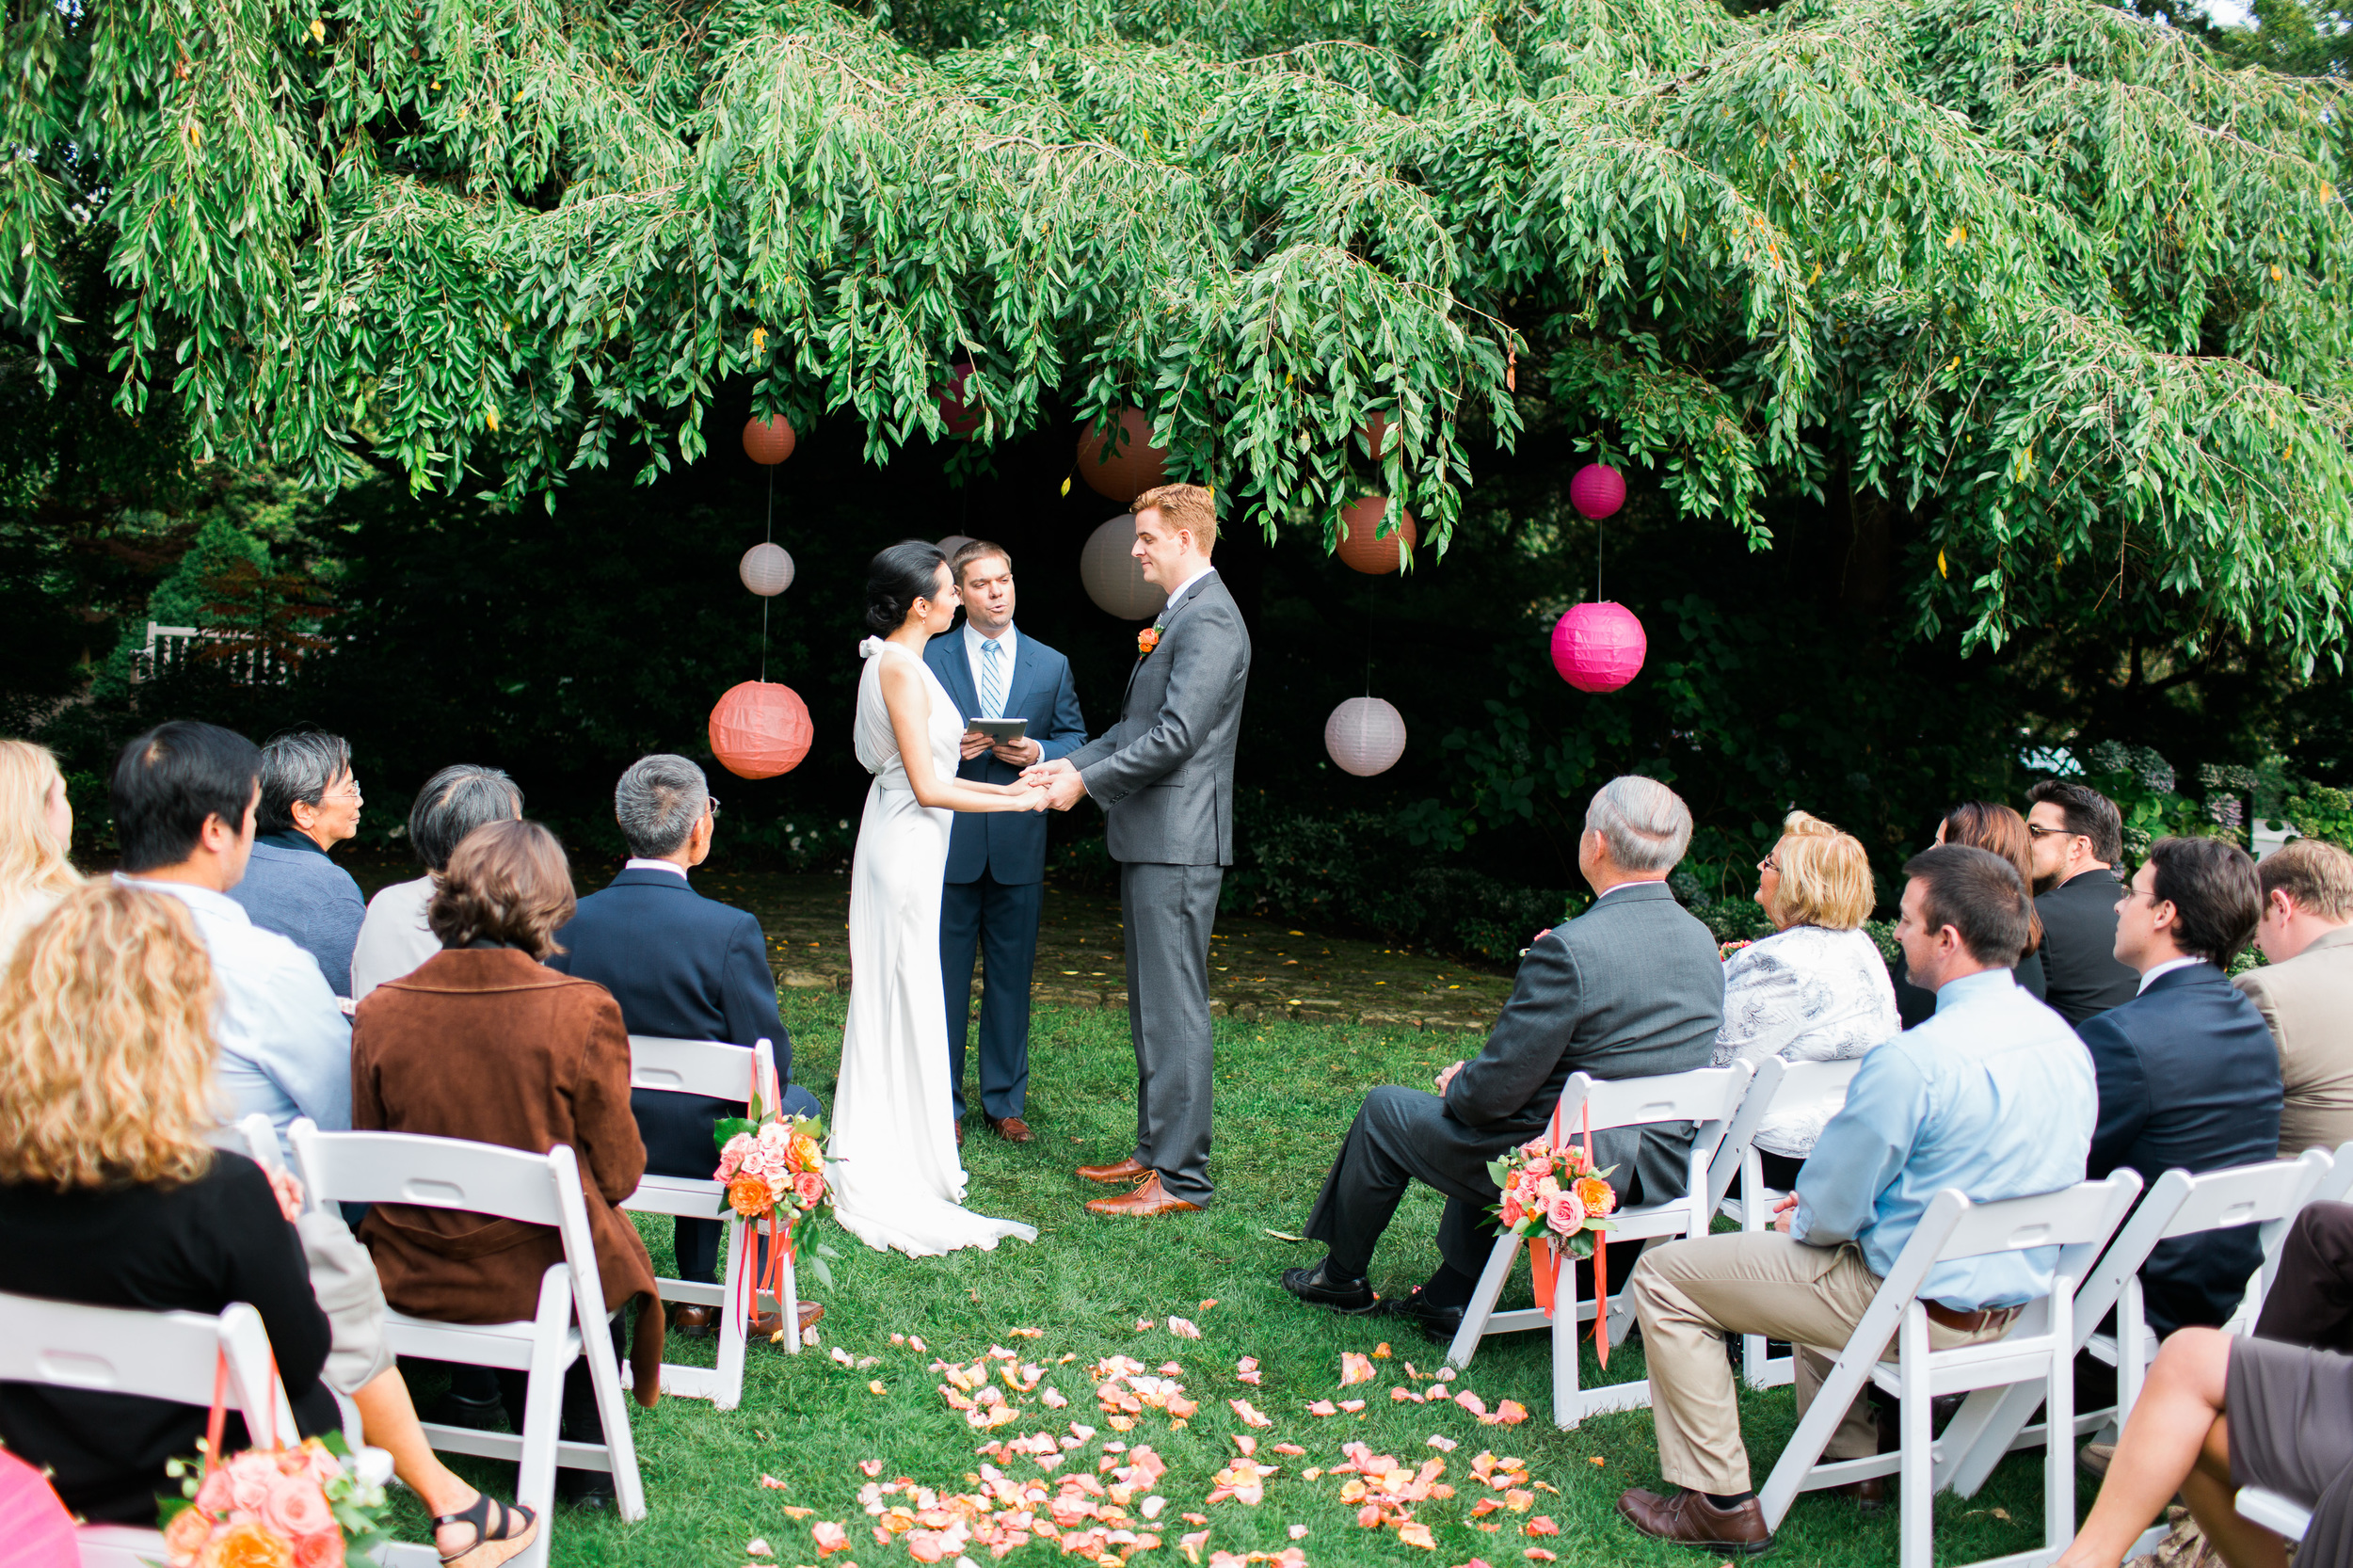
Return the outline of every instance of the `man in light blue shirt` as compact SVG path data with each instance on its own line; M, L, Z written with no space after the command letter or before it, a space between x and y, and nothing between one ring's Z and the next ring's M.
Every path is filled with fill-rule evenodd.
M1983 850L1955 845L1933 848L1909 862L1897 932L1913 979L1938 996L1933 1017L1866 1053L1838 1113L1827 1126L1777 1212L1776 1230L1689 1239L1648 1249L1628 1282L1643 1334L1662 1471L1681 1493L1626 1492L1618 1509L1639 1529L1658 1539L1726 1552L1760 1552L1771 1540L1753 1491L1722 1335L1762 1334L1795 1345L1798 1408L1806 1409L1936 1193L1950 1187L1980 1202L2055 1192L2082 1181L2099 1104L2089 1056L2065 1020L2015 984L2011 973L2029 935L2029 893L2009 861ZM2048 1292L2059 1250L2055 1247L1936 1265L1922 1284L1932 1346L1938 1350L2002 1336L2023 1304ZM1877 1452L1877 1423L1859 1397L1825 1449L1829 1460ZM1873 1480L1847 1489L1868 1507L1883 1499L1883 1483Z
M211 959L216 985L214 1033L224 1112L233 1120L258 1111L267 1115L281 1136L294 1118L307 1115L325 1130L350 1128L350 1030L312 956L283 936L257 927L228 892L243 876L254 839L261 752L243 737L210 724L172 720L136 738L119 756L111 780L111 799L122 860L116 879L126 886L179 899L186 905Z

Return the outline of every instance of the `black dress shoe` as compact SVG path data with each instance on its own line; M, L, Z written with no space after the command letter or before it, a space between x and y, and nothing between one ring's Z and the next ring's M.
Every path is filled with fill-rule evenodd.
M1384 1299L1381 1304L1384 1315L1407 1320L1418 1325L1428 1339L1440 1344L1449 1344L1462 1327L1466 1309L1464 1305L1440 1306L1425 1300L1423 1288L1417 1287L1405 1296Z
M617 1498L614 1481L610 1472L568 1469L558 1470L557 1490L559 1498L571 1509L597 1511L615 1508Z
M474 1399L453 1390L444 1394L424 1412L422 1418L432 1423L491 1432L504 1431L507 1423L504 1402L500 1398Z
M1282 1272L1281 1282L1286 1289L1303 1301L1326 1307L1343 1315L1369 1315L1377 1309L1380 1301L1366 1279L1348 1284L1327 1277L1328 1259L1311 1268L1291 1269Z

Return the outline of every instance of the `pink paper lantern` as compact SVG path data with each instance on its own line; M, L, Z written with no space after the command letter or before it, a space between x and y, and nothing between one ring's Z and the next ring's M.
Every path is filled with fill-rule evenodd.
M1625 499L1626 488L1623 475L1616 469L1601 464L1588 464L1573 476L1570 488L1571 503L1583 517L1596 520L1608 518L1620 510Z
M1628 610L1614 601L1578 603L1562 616L1554 627L1550 647L1552 663L1564 680L1577 689L1590 693L1608 693L1624 687L1640 672L1646 653L1646 637L1639 619Z
M787 685L760 681L744 681L729 689L712 710L709 722L709 739L714 758L733 775L753 779L776 776L793 769L807 755L813 740L813 727L804 700Z
M1400 712L1386 700L1366 696L1348 699L1335 709L1324 726L1324 744L1335 764L1356 777L1381 774L1397 763L1406 745L1406 729Z

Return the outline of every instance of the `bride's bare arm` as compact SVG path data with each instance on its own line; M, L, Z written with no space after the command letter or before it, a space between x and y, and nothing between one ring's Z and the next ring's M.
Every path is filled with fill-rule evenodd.
M934 767L929 740L930 694L919 671L896 659L886 656L879 680L904 769L915 796L922 806L968 812L984 812L1043 809L1045 793L1028 786L1011 787L977 784L952 776L940 779Z

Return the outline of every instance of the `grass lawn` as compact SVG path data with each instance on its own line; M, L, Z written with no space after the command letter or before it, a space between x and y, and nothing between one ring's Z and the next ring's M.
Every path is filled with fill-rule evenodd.
M1302 1550L1307 1563L1525 1564L1528 1547L1550 1549L1563 1565L1697 1564L1703 1558L1638 1537L1612 1512L1625 1487L1659 1484L1648 1412L1599 1418L1565 1434L1550 1425L1547 1335L1491 1341L1454 1387L1529 1409L1525 1424L1485 1427L1457 1405L1395 1402L1389 1389L1435 1371L1443 1352L1387 1319L1344 1319L1302 1306L1281 1290L1278 1271L1321 1256L1267 1234L1298 1229L1365 1089L1380 1082L1424 1083L1465 1042L1446 1034L1289 1021L1218 1020L1216 1203L1207 1213L1154 1222L1101 1220L1080 1207L1101 1191L1071 1175L1075 1164L1117 1159L1131 1149L1133 1064L1124 1011L1040 1009L1033 1021L1029 1113L1038 1140L1016 1149L975 1128L966 1146L973 1208L1037 1224L1038 1241L922 1260L871 1252L827 1224L818 1233L840 1250L827 1304L818 1347L796 1357L755 1344L741 1408L724 1415L688 1399L633 1414L650 1517L635 1526L558 1511L553 1562L715 1568L818 1562L810 1527L827 1520L848 1527L850 1549L826 1560L832 1568L912 1561L905 1535L878 1546L859 1496L862 1461L946 1495L973 1491L982 1463L1056 1491L1066 1475L1095 1476L1106 1442L1149 1445L1166 1465L1158 1523L1134 1522L1164 1544L1132 1555L1137 1565L1183 1564L1184 1512L1208 1516L1201 1557ZM1961 1563L2039 1544L2041 1455L2015 1456L1976 1499L1939 1498L1939 1558ZM1456 1496L1415 1507L1435 1546L1409 1546L1395 1528L1362 1528L1332 1469L1357 1441L1410 1468L1441 1457ZM1802 1497L1781 1531L1775 1561L1844 1565L1897 1561L1896 1512L1866 1518L1844 1498ZM1047 1373L1015 1422L982 1433L943 1400L934 1359L968 1364L1003 1346ZM1198 1412L1176 1431L1165 1413L1148 1410L1129 1433L1112 1430L1086 1368L1112 1354L1155 1368L1171 1360ZM1376 1288L1402 1291L1435 1269L1436 1196L1418 1188L1406 1201L1374 1263ZM797 1078L829 1101L845 999L786 993ZM1525 1461L1535 1506L1472 1521L1472 1504L1493 1493L1470 1474L1481 1449ZM1759 1484L1795 1421L1790 1391L1743 1395L1744 1422ZM1072 1421L1099 1430L1047 1476L1027 1457L984 1462L975 1448L1040 1432L1069 1436ZM1205 1500L1241 1435L1257 1437L1264 1501ZM1371 1383L1340 1388L1342 1352L1372 1352L1385 1337L1393 1349ZM459 1461L480 1483L511 1497L512 1467ZM659 1272L670 1272L667 1222L642 1222ZM1062 1560L1054 1543L1034 1539L1005 1560L1016 1564ZM1318 1418L1309 1403L1362 1396L1363 1413ZM1615 1352L1608 1380L1641 1376L1639 1350ZM1273 1419L1254 1432L1228 1404L1239 1397ZM402 1536L422 1540L423 1514L403 1493ZM1530 1539L1522 1528L1537 1514L1557 1522L1559 1535ZM1170 1333L1172 1313L1199 1325L1197 1341ZM1262 1383L1237 1380L1241 1357L1257 1358ZM708 1343L672 1347L672 1360L709 1355ZM893 1334L921 1336L929 1353L890 1343ZM830 1357L836 1346L872 1367L845 1367ZM746 1559L755 1537L774 1546L773 1558ZM1068 1397L1068 1408L1048 1408L1048 1386ZM1588 1348L1584 1379L1601 1382Z

